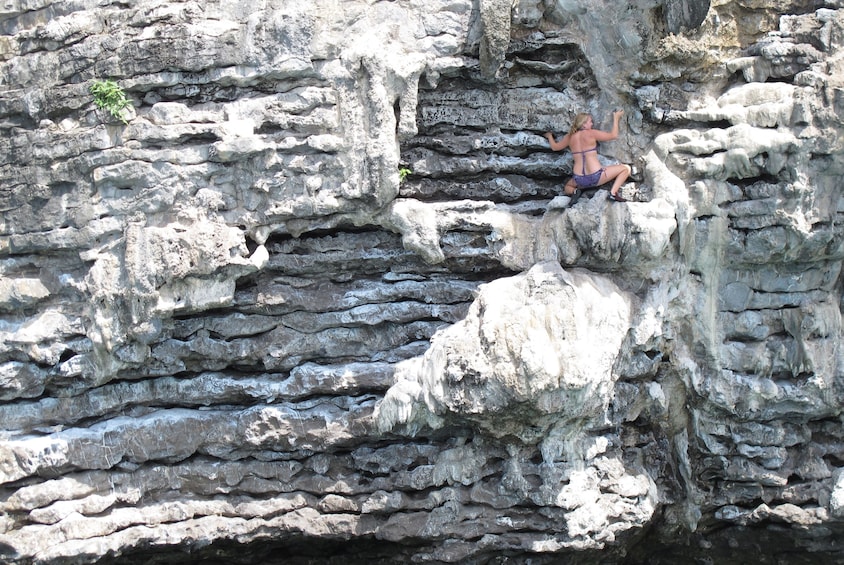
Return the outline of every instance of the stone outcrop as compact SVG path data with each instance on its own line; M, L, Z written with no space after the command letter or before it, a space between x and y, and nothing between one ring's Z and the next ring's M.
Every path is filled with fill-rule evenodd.
M844 563L844 456L842 335L844 10L841 0L515 0L206 2L9 0L0 6L0 554L7 563L325 563L332 555L346 562L489 563L675 563L695 558L720 563ZM603 161L632 163L637 173L622 191L632 202L618 204L596 189L572 206L560 188L571 171L571 156L549 151L544 131L565 132L578 111L590 111L601 128L616 107L625 110L620 139L600 146ZM95 107L89 86L109 77L130 97L124 122Z

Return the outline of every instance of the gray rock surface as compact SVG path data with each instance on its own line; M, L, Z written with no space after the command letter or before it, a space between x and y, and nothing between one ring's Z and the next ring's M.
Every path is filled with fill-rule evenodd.
M162 563L681 563L844 563L844 455L842 342L844 2L831 1L495 0L286 0L282 2L9 0L0 4L0 556L11 564ZM625 109L620 139L601 145L602 159L636 166L622 205L593 190L572 207L561 188L571 170L571 154L550 152L544 131L565 132L577 112L590 111L602 128L615 108ZM106 77L117 81L132 102L123 122L96 108L88 87Z

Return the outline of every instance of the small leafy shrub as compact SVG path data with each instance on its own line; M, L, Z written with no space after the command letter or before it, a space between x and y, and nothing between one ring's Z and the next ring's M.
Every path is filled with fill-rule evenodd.
M97 80L91 85L89 89L94 98L94 103L99 109L107 111L110 115L119 120L125 124L129 124L124 115L124 109L132 103L126 96L122 88L114 80Z
M403 183L410 174L412 174L412 170L403 167L399 169L399 177L400 183Z

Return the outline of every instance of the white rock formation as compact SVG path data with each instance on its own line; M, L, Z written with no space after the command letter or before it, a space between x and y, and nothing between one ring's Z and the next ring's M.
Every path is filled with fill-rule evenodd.
M454 420L477 427L492 437L514 436L527 441L544 437L550 428L561 427L574 436L586 423L601 423L610 404L616 377L612 369L631 324L634 297L625 293L609 280L578 271L565 272L557 262L539 263L522 275L499 280L483 285L465 319L435 334L430 349L422 356L404 362L396 368L397 384L392 387L379 407L377 416L383 429L388 430L399 424L417 430L426 427L437 429Z

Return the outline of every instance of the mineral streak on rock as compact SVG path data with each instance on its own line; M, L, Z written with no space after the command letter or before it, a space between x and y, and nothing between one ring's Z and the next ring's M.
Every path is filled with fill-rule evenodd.
M842 348L844 5L841 1L687 0L285 0L281 2L10 0L0 4L0 557L13 565L119 563L652 563L844 563L844 354ZM620 138L599 148L605 163L628 162L637 168L620 205L591 190L573 207L561 188L571 171L571 155L550 152L544 132L565 133L577 111L590 111L602 129L616 107L625 111ZM115 80L132 102L121 120L95 107L88 87L102 78Z

